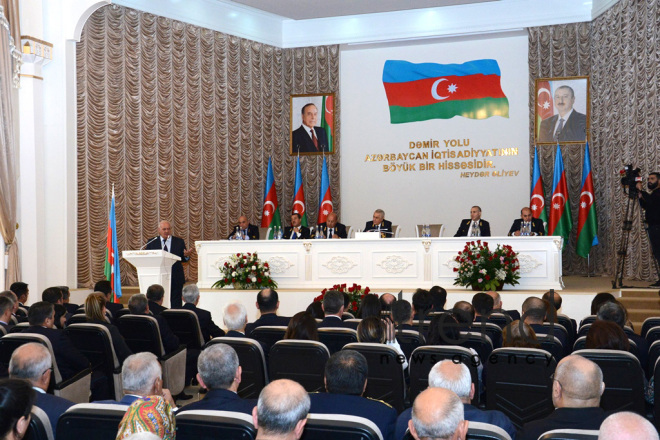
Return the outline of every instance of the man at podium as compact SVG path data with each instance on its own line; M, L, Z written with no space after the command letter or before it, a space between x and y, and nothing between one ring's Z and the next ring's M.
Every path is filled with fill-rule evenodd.
M183 269L182 262L187 262L192 251L186 248L184 240L179 237L171 236L171 224L167 221L160 221L158 228L159 236L154 238L147 242L145 249L154 250L161 249L180 257L182 261L178 261L172 266L171 277L171 283L170 300L171 308L182 308L182 289L185 282L185 277Z

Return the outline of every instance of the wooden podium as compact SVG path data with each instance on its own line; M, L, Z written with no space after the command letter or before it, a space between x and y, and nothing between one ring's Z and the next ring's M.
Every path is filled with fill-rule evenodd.
M163 306L170 309L171 275L172 265L176 262L181 260L181 258L171 253L161 250L136 250L132 251L122 251L122 257L137 269L140 293L146 293L148 287L153 284L159 284L163 286L164 290Z

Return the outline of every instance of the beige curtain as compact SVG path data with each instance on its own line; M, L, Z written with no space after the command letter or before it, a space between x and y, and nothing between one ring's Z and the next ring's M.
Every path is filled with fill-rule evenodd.
M0 232L6 245L5 253L8 254L8 268L5 283L5 288L20 279L20 273L18 247L15 239L17 208L17 189L16 146L14 128L14 115L16 91L13 87L17 64L16 53L10 33L9 23L6 18L4 7L0 7Z

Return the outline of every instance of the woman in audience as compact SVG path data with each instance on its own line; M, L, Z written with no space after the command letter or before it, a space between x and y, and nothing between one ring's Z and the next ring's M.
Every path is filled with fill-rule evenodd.
M161 396L148 396L137 400L131 404L120 423L116 440L124 439L136 433L143 432L151 432L155 434L160 438L164 440L175 440L176 432L175 420L170 403Z
M287 329L283 338L284 339L311 340L318 341L317 322L311 313L307 311L296 313L290 320Z
M99 292L89 294L86 299L84 305L85 314L88 322L90 323L103 325L109 330L115 352L120 364L129 356L133 354L125 342L117 327L109 323L105 320L106 312L106 300L105 295Z
M4 440L18 440L23 438L28 428L31 416L30 412L36 400L36 396L35 392L27 381L15 379L5 379L0 382L0 438Z
M382 306L379 299L378 295L372 294L366 294L363 299L360 307L357 313L357 318L364 319L371 317L381 318L381 314Z
M535 348L540 348L541 346L537 339L535 332L529 325L519 320L516 320L506 326L502 331L503 343L503 347Z
M358 326L357 333L358 342L365 343L383 343L394 348L405 362L402 365L404 370L408 368L408 362L395 336L395 330L394 325L389 319L385 320L378 317L370 317L362 320Z
M596 320L591 325L587 334L585 348L588 349L603 349L628 351L630 347L629 340L624 331L614 322L601 320Z
M66 307L60 304L54 304L55 315L54 316L54 322L55 326L59 329L63 329L65 327L66 319L66 314L67 312Z
M611 293L607 292L602 292L597 294L592 301L591 306L591 315L597 315L599 308L605 303L611 301L616 301L616 299Z
M307 307L306 311L310 313L315 319L319 319L323 320L325 316L324 313L321 302L314 301Z

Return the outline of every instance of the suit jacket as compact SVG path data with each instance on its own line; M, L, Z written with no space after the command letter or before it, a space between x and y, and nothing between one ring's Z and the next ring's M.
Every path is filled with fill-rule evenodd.
M550 415L543 419L533 421L525 424L517 433L516 440L535 440L539 438L541 434L554 429L577 429L598 430L601 424L607 415L601 407L592 407L590 408L556 408Z
M314 146L312 139L305 126L301 125L300 127L292 132L292 153L325 152L329 152L329 145L327 135L324 129L315 126L314 130L317 138L318 148Z
M532 226L531 231L534 235L543 236L545 235L545 230L542 219L537 218L532 218ZM509 236L512 236L515 231L520 231L522 226L523 220L521 219L515 219L508 233Z
M300 233L297 238L300 239L310 239L311 237L310 230L309 228L304 226L300 226ZM290 239L293 229L291 226L284 228L283 239Z
M338 222L335 226L334 230L334 234L336 234L339 238L346 239L347 237L347 231L346 226ZM328 238L327 224L326 223L322 223L318 225L318 230L320 230L323 234L325 238Z
M171 245L171 249L168 249L169 252L180 257L181 261L176 261L172 267L171 278L171 298L175 298L178 290L179 300L180 298L181 290L185 282L185 277L182 262L187 262L190 257L185 257L183 253L186 248L184 239L178 237L172 236ZM154 250L162 250L162 239L159 237L146 245L145 249ZM176 304L173 300L172 304Z
M329 393L310 393L311 408L309 412L313 414L343 414L366 418L379 427L384 440L393 440L394 428L397 418L397 411L386 403L379 400L372 399L354 395L337 394Z
M470 219L463 219L460 224L459 228L454 237L468 236L470 227L472 220ZM487 237L491 236L490 227L489 222L482 219L481 218L479 222L480 234L481 237Z
M213 321L210 312L206 310L198 308L194 304L190 303L183 303L183 309L190 310L194 312L197 315L204 341L208 341L214 337L224 336L225 332L216 325Z
M245 335L250 335L253 330L258 327L263 326L288 326L290 318L286 317L279 316L273 312L271 313L265 313L259 318L252 323L248 323L245 330Z
M10 333L9 332L14 325L11 322L9 323L0 322L0 326L1 326L6 329L6 333Z
M259 227L255 226L256 225L249 224L247 230L247 234L250 240L259 240L260 236ZM236 231L240 229L239 225L236 225L232 230L232 232L228 235L227 240L232 239L235 235Z
M558 141L563 142L571 141L580 142L584 142L586 138L586 115L580 113L573 109L573 111L568 119L565 123L558 137ZM558 114L541 121L541 125L539 131L539 142L555 142L554 135L556 124L559 118Z
M232 391L223 389L210 389L201 400L191 403L180 408L177 412L177 415L185 411L194 410L215 410L241 412L247 414L252 414L252 410L257 404L257 399L242 399L237 394Z
M56 435L56 429L59 418L66 410L75 404L75 403L63 398L41 392L42 391L35 391L36 395L36 400L35 405L46 413L50 422L54 435Z
M381 223L380 228L382 238L392 238L393 236L392 223L384 219ZM374 226L373 221L368 221L365 226L364 232L375 231L377 228L377 226Z
M240 332L235 330L229 330L224 336L230 337L241 338L247 338L246 334Z
M157 303L153 301L148 301L148 303L149 311L154 315L160 315L161 312L168 309Z
M68 379L83 370L91 366L87 358L79 352L70 339L60 329L48 328L40 326L30 326L22 331L22 333L36 333L44 336L48 338L50 342L56 359L57 365L63 380Z
M326 316L322 322L318 323L318 328L352 328L351 326L343 321L339 318L334 316Z
M68 313L75 314L80 305L70 303L66 303L62 305L64 305ZM107 309L107 305L106 303L106 307Z

